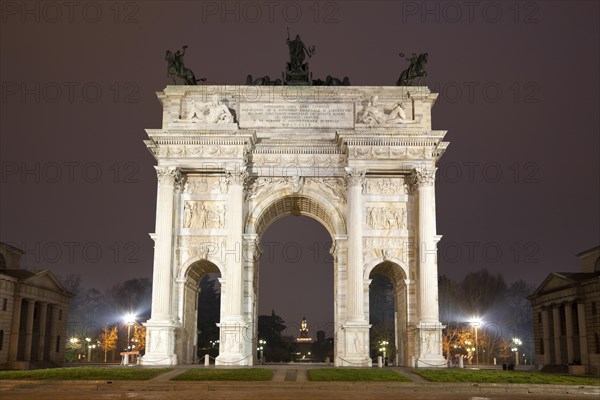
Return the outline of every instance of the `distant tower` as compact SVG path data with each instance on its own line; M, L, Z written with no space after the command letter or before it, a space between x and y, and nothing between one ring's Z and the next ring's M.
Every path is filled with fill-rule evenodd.
M304 316L301 322L300 334L300 338L308 338L308 330L307 321L305 317Z

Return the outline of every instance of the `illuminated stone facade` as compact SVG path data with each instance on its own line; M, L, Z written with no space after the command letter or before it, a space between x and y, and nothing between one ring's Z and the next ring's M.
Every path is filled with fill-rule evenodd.
M158 179L154 263L152 317L146 324L148 331L147 351L141 363L168 365L194 362L196 349L196 305L199 280L207 273L220 273L221 290L220 351L216 365L252 365L256 363L258 270L261 236L275 220L287 215L306 215L322 223L331 235L334 264L334 365L339 366L370 366L369 345L369 281L373 273L387 274L395 286L397 323L395 360L399 365L445 366L441 344L441 329L438 313L437 234L435 208L435 164L445 150L444 131L431 130L431 108L438 96L424 87L349 87L225 86L169 86L157 95L163 106L162 129L149 129L146 144L156 159Z

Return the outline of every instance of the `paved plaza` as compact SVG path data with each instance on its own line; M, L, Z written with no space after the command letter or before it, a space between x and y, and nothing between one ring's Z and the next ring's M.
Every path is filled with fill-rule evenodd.
M316 400L321 399L333 400L342 399L404 399L419 400L423 399L472 400L517 399L551 400L556 399L597 399L600 394L600 388L571 385L480 384L468 383L431 383L411 373L408 368L391 368L413 380L410 382L311 382L306 379L309 366L297 365L265 366L274 369L273 381L267 382L194 382L170 381L169 379L195 366L182 366L148 381L0 381L0 397L4 400L48 400L62 399L66 400L159 399L169 400L196 399L225 399L230 400L275 399L279 400L296 399Z

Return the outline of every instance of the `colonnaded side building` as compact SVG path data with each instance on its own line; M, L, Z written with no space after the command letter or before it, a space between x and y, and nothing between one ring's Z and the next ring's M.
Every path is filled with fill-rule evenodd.
M25 251L0 241L0 369L27 369L63 365L67 330L67 314L69 301L74 296L67 291L51 272L46 270L38 271L21 269L21 258Z
M198 283L207 272L221 274L220 350L215 364L248 366L256 364L260 238L273 222L287 215L306 215L320 222L331 234L334 263L334 365L339 366L372 366L369 351L369 281L374 274L387 274L395 288L395 363L433 368L446 365L442 352L442 330L438 309L437 235L434 187L436 164L449 143L443 141L445 131L432 130L431 110L437 96L426 87L286 86L173 86L157 94L163 108L162 129L148 129L146 144L158 162L156 169L158 178L155 247L151 319L147 321L147 351L141 363L169 365L191 363L196 357Z
M577 254L581 267L579 272L554 272L548 275L532 295L527 298L531 301L534 329L536 361L539 367L547 370L567 372L575 366L582 365L583 371L598 376L600 373L600 245Z

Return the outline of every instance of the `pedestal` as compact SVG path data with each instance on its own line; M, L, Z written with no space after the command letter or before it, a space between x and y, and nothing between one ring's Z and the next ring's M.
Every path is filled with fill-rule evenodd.
M424 323L422 322L417 325L419 341L419 355L417 359L417 367L422 368L442 368L447 367L447 363L442 353L442 333L443 325L440 323Z
M344 356L340 358L340 362L338 366L351 367L372 367L372 361L369 354L369 332L371 325L363 323L348 323L342 326L342 333L344 337Z
M146 354L141 358L140 365L177 365L177 356L174 351L175 347L175 329L177 328L174 323L165 322L161 323L150 320L143 325L147 328L146 339Z
M215 365L220 366L251 366L253 362L251 347L252 343L251 331L250 333L246 325L243 321L231 321L229 322L222 322L218 325L220 329L220 339L219 356L216 358Z

